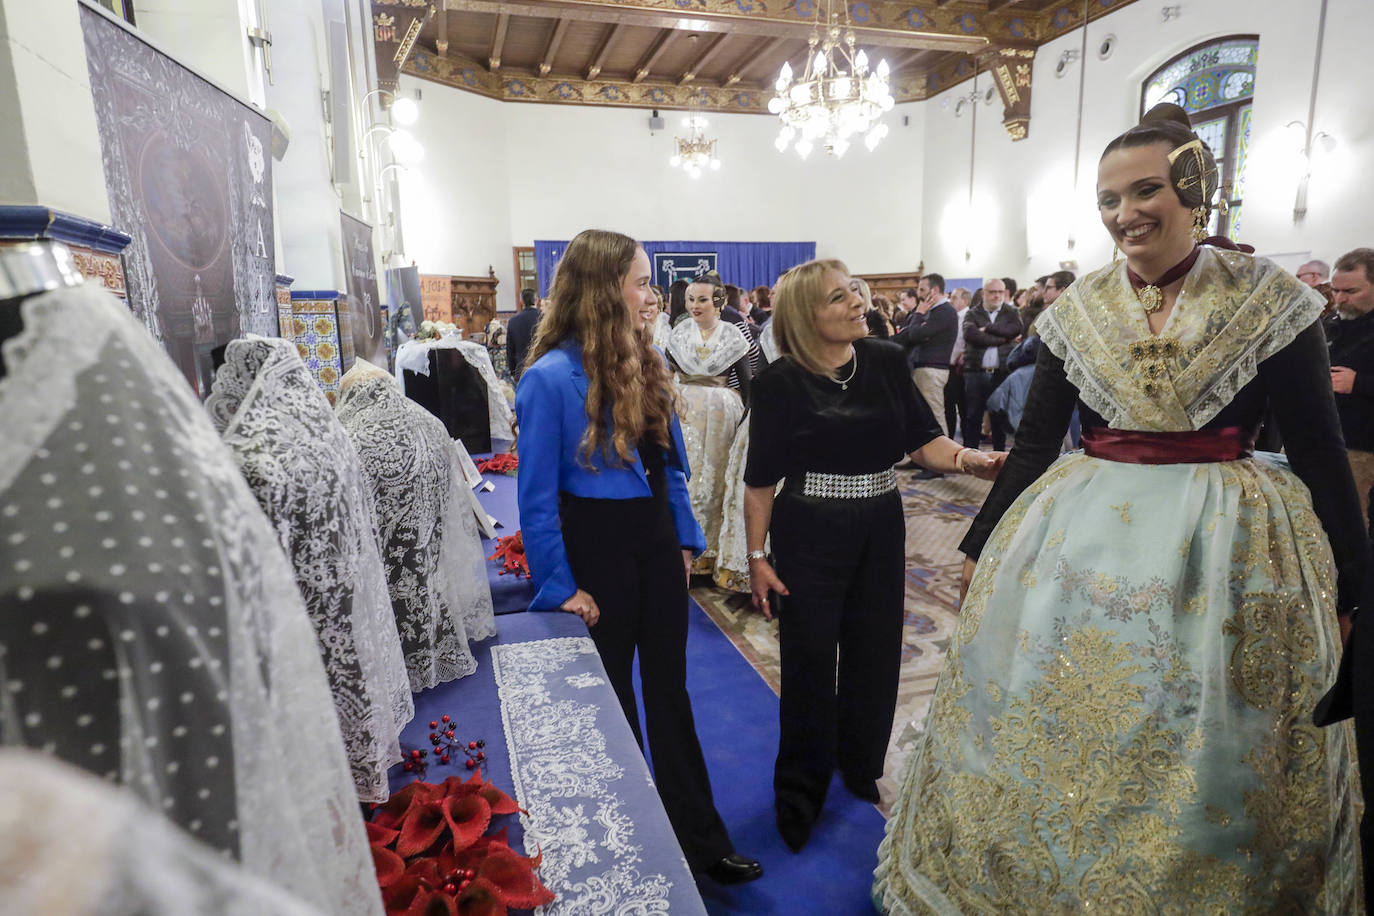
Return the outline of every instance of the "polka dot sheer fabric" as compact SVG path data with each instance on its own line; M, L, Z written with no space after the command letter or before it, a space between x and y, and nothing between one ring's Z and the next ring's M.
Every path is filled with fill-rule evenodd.
M141 804L129 790L108 785L82 771L28 750L0 749L0 785L25 787L9 796L0 817L0 916L78 913L88 916L184 916L188 914L221 914L225 916L322 916L322 911L270 883L252 875ZM62 829L35 829L36 825L54 825Z
M384 567L413 692L472 674L477 666L467 642L495 635L493 604L485 571L485 556L460 467L458 446L448 435L442 422L403 394L394 378L359 359L344 377L336 412L356 448L372 488Z
M90 285L34 296L22 303L23 332L3 344L8 373L0 384L0 627L0 742L37 748L125 786L194 837L240 859L247 872L281 885L333 914L379 913L380 898L315 633L277 538L183 376L122 303Z
M230 342L205 407L285 549L317 636L359 798L366 802L383 802L389 797L387 768L400 760L399 731L414 715L413 699L376 540L371 500L354 446L291 342L252 336Z

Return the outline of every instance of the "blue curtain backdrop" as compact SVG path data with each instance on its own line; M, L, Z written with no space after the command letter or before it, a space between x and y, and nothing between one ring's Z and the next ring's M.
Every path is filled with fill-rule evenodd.
M701 253L714 252L717 256L718 271L725 282L734 284L746 290L762 285L771 287L779 275L794 266L815 258L816 242L714 242L692 241L652 241L641 243L652 261L654 255L661 253ZM539 296L547 296L556 265L567 246L567 241L534 241Z

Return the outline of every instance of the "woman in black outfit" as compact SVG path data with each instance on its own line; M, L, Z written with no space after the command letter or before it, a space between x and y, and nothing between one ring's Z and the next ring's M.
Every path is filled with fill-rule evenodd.
M781 737L774 777L777 829L794 852L805 845L822 807L837 761L849 791L875 804L894 713L899 675L904 588L904 521L893 466L906 455L933 470L994 477L1004 456L963 448L943 435L907 371L904 352L898 345L866 338L865 302L840 261L819 259L793 268L778 281L773 319L780 357L756 379L747 467L745 508L751 587L755 605L771 620L770 593L777 594L782 664ZM776 571L763 550L770 524ZM775 503L775 484L786 481Z

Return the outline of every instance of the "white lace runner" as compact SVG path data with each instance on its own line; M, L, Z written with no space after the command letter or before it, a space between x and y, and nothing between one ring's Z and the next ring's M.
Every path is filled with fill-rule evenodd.
M505 397L501 383L486 347L453 335L424 341L408 340L398 348L395 370L397 380L404 392L404 369L428 376L429 372L429 352L434 349L457 349L466 361L477 369L486 384L491 438L509 441L514 440L512 407Z
M288 889L333 914L368 914L382 911L355 790L313 628L277 538L185 379L121 301L89 286L35 296L22 303L23 332L3 344L8 373L0 385L0 617L0 741L33 747L128 787L152 808L207 845L239 858L246 871Z
M336 411L357 451L372 491L384 567L413 692L471 674L477 667L467 642L495 635L493 606L485 566L485 556L467 494L458 454L441 421L404 396L393 378L360 360L345 376Z
M399 732L414 715L413 699L375 534L370 495L355 448L291 342L254 336L230 342L205 407L272 525L295 571L296 581L314 625L360 801L381 802L388 798L387 768L400 760Z
M36 914L81 914L85 916L184 916L188 914L222 914L226 916L323 916L323 912L228 861L142 804L131 792L104 783L79 770L35 752L11 749L0 751L0 785L23 787L24 791L11 793L0 813L0 916L32 916Z
M638 748L609 685L592 640L585 637L567 637L493 646L492 658L517 800L529 812L522 816L526 854L544 856L539 877L559 898L537 911L548 916L627 916L705 914L705 910ZM608 731L625 752L619 762L608 753Z
M704 340L700 329L690 315L672 329L668 338L668 351L679 368L688 375L711 376L724 374L750 350L750 343L739 328L727 321L720 320L708 339Z

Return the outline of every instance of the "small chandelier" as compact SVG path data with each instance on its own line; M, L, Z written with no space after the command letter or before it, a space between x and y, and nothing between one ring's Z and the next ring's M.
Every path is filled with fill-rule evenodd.
M768 104L769 111L780 116L783 126L774 144L781 153L795 140L795 151L804 160L819 141L832 156L842 157L849 147L851 137L861 134L870 152L888 132L888 127L877 120L895 104L888 85L889 68L886 60L881 60L875 70L870 71L866 52L855 51L856 39L848 15L847 3L843 3L844 19L842 27L832 8L833 0L825 0L825 12L830 24L822 38L819 14L808 42L807 57L801 77L794 81L790 63L784 63L776 83L777 94Z
M675 168L680 166L693 178L699 178L705 169L719 170L721 163L716 156L716 140L706 138L705 130L708 125L708 119L693 111L681 121L688 132L688 137L675 137L677 151L670 159L670 165Z

